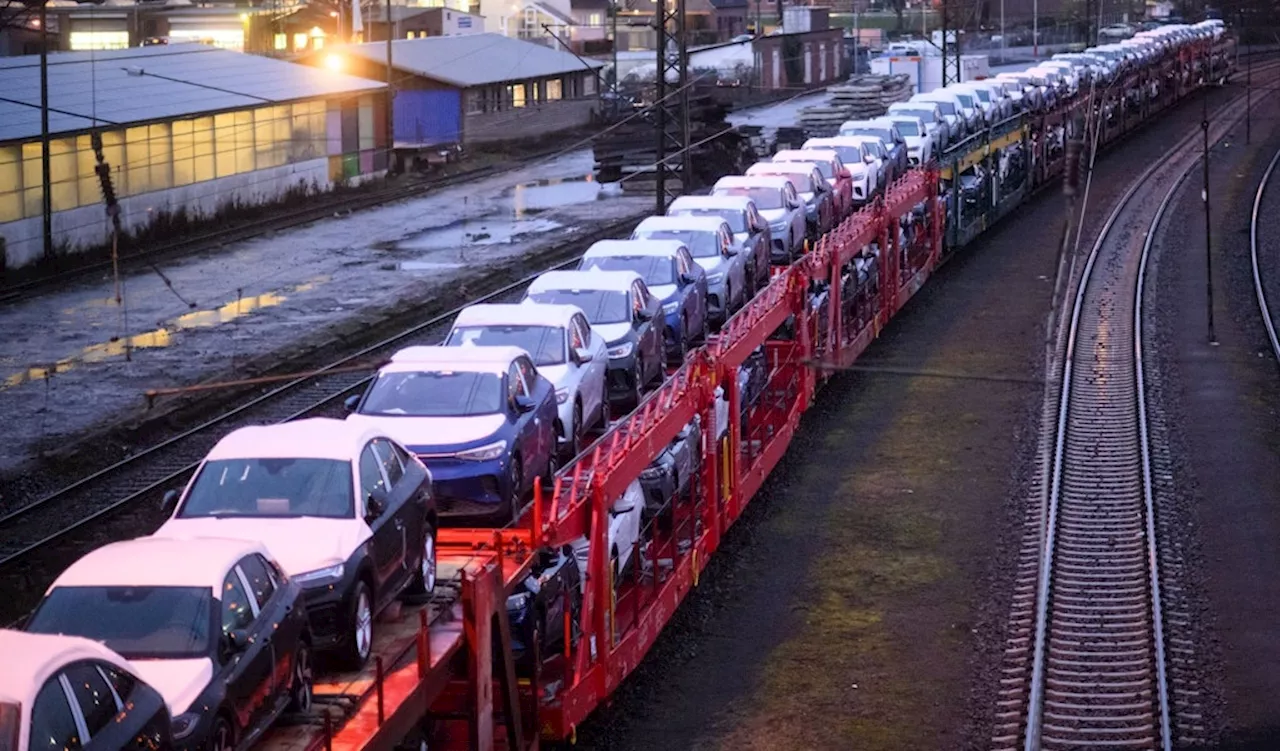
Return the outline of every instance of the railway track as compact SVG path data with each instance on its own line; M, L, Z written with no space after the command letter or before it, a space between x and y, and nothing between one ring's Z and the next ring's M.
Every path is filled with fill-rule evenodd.
M1167 484L1166 449L1152 433L1163 435L1163 417L1148 414L1143 337L1143 291L1148 259L1165 215L1190 171L1201 161L1200 132L1185 137L1135 181L1108 216L1084 264L1067 320L1056 392L1048 394L1042 431L1039 500L1030 508L1020 557L992 743L994 749L1164 749L1198 741L1203 731L1192 666L1193 643L1180 632L1192 619L1183 609L1178 576L1182 563L1161 546L1160 498ZM1244 114L1242 97L1219 109L1209 124L1213 144Z
M1274 288L1275 278L1264 281L1260 248L1262 244L1259 229L1259 221L1263 201L1272 176L1280 162L1280 151L1276 151L1260 181L1253 203L1250 224L1250 252L1255 294L1269 341L1274 355L1280 362L1280 340L1277 335L1276 316L1271 307L1266 290L1269 284Z

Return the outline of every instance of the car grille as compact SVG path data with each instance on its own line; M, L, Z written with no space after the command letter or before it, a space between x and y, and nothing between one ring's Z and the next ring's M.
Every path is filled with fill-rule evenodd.
M479 515L495 513L498 509L494 504L481 503L470 499L450 497L437 497L437 511L443 515Z

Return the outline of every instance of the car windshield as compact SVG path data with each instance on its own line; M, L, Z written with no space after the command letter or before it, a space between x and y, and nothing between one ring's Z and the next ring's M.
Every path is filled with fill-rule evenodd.
M956 115L956 108L954 103L949 101L937 101L936 103L944 115Z
M895 124L900 132L904 136L916 136L920 135L920 130L915 121L902 119L904 120L895 120Z
M212 621L212 587L146 586L58 586L44 598L26 626L27 632L73 635L101 642L127 659L187 659L207 657L210 653Z
M735 233L747 232L746 215L744 211L736 209L686 208L681 208L669 213L674 216L689 216L710 217L723 219L730 227L731 231Z
M989 103L991 101L991 97L990 92L984 89L975 89L973 93L977 96L978 99L985 103Z
M815 189L813 183L812 176L808 170L793 172L785 171L781 169L774 173L787 178L793 185L798 193L812 193Z
M564 304L575 305L584 312L591 325L628 322L630 318L630 308L626 292L605 290L552 290L528 294L528 299L533 302L551 304Z
M817 168L824 179L831 179L834 175L834 171L830 162L824 160L815 162Z
M434 417L463 417L499 413L504 402L504 391L501 377L494 373L440 370L435 371L385 372L379 375L359 408L360 414L386 416Z
M202 467L178 513L178 518L227 517L297 517L352 518L354 514L351 468L346 460L304 458L210 460Z
M956 92L956 96L964 107L971 109L974 107L974 101L971 95L964 93Z
M706 258L715 257L720 254L720 250L717 233L708 231L696 230L664 229L647 231L642 235L644 239L667 240L676 240L684 243L694 257Z
M935 120L933 110L921 108L903 108L898 110L899 113L916 117L927 123ZM898 126L901 130L901 125Z
M783 208L781 191L777 188L755 187L728 187L715 189L715 195L737 196L750 198L756 204L758 209L769 210Z
M537 366L564 364L565 360L564 344L565 336L563 327L532 325L488 325L455 328L445 342L445 346L514 346L523 349L530 354Z
M586 270L593 269L634 271L640 275L649 286L675 284L673 259L663 256L604 256L600 257L583 258L580 269Z

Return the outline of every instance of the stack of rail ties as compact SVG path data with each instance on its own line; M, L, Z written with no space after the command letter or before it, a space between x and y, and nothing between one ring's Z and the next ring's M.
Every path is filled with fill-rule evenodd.
M679 154L680 146L678 113L668 113L665 146L669 170L667 189L688 191L707 186L725 174L739 174L755 161L750 142L726 120L727 106L716 103L709 94L689 97L690 162L693 172L687 186L679 173L684 161ZM596 179L603 183L624 181L624 190L639 192L651 191L655 188L658 139L656 131L657 113L651 108L645 114L607 132L593 142Z
M827 91L830 96L826 104L802 108L800 112L800 126L809 137L827 137L836 135L841 124L849 120L867 119L885 114L890 104L908 100L913 92L907 74L882 75L864 74L851 77L847 83L828 87Z

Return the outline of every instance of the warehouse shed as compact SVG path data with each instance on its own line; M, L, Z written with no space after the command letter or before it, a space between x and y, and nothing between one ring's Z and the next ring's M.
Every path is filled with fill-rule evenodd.
M392 44L392 67L394 71L394 136L397 149L461 143L472 144L539 137L589 124L598 102L598 72L603 63L583 60L570 53L531 42L492 33L396 40ZM381 42L332 48L304 59L311 64L327 66L376 80L386 80L386 43Z
M269 203L301 190L326 190L341 182L361 181L386 169L385 83L192 43L108 51L56 53L49 56L50 191L54 248L63 252L108 244L112 233L95 167L92 134L100 134L125 232L137 232L166 216L209 217L230 206ZM20 268L40 260L44 254L41 113L38 56L0 58L0 235L5 239L0 268Z

